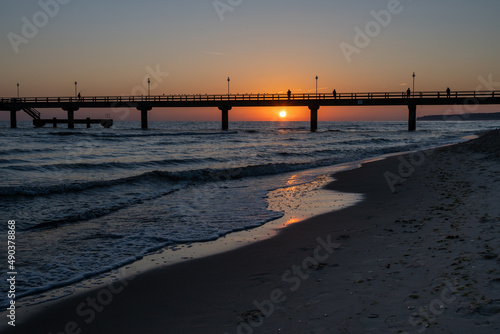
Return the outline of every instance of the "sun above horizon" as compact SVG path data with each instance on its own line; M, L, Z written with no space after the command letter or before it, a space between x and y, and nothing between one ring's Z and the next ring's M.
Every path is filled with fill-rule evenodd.
M287 116L287 112L285 111L281 111L279 114L280 117L283 118Z

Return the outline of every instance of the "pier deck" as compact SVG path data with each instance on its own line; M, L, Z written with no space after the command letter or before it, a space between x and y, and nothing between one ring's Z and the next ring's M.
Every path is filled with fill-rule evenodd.
M47 109L62 109L68 112L68 127L73 128L75 123L74 112L82 108L103 108L114 109L133 108L141 112L141 128L148 129L148 112L154 108L181 108L186 107L203 108L208 107L217 108L221 111L222 129L228 129L229 123L229 111L234 107L309 107L311 115L311 131L317 130L318 112L321 106L407 106L409 114L408 128L411 132L416 129L416 106L421 105L460 105L468 107L473 105L500 104L500 91L457 91L448 93L444 92L415 92L410 95L400 92L378 93L292 94L266 94L180 95L138 96L100 96L76 98L72 97L44 97L0 98L0 110L11 111L11 127L16 127L16 112L27 108Z

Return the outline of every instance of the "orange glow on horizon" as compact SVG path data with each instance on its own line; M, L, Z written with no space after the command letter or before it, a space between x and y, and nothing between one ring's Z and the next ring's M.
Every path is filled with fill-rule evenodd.
M347 107L324 107L319 108L318 114L319 122L364 121L406 121L408 117L408 110L404 106L388 107L359 106ZM234 107L229 113L229 122L248 121L265 121L292 122L297 121L308 122L310 118L310 110L306 107L287 107L286 111L279 107ZM221 112L216 108L153 108L148 114L149 121L221 121ZM102 118L109 113L111 118L117 121L140 121L140 112L135 109L119 108L115 110L103 109L90 109L82 108L75 113L75 118ZM417 109L417 116L440 114L446 113L450 108L436 106L422 106ZM40 109L43 118L65 118L67 112L57 109ZM476 112L498 112L498 106L481 106ZM18 113L18 121L31 121L30 117L24 113ZM1 112L0 120L8 121L10 116L8 112ZM286 112L286 117L280 115L282 111Z

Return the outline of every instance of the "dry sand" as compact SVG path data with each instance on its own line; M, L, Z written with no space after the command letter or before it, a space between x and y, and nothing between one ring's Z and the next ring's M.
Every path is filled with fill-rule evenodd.
M497 203L500 196L500 130L468 143L391 158L366 164L360 169L335 174L336 181L327 187L341 191L365 194L366 200L355 206L315 217L285 228L275 237L232 251L147 272L131 280L43 305L42 310L28 319L18 319L14 333L313 333L500 333L500 208Z

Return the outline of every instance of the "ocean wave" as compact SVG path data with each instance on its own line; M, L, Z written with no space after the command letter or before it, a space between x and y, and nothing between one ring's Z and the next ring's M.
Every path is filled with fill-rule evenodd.
M394 142L396 145L396 141L391 139L383 138L375 137L377 138L371 138L355 139L345 140L338 143L334 143L337 145L363 145L378 144Z
M28 149L14 148L15 149L10 149L0 150L0 156L11 155L16 155L28 153L42 153L46 154L46 153L58 151L57 149L51 148L38 148L40 149L32 148Z
M298 126L294 127L278 127L279 130L304 130L309 129L305 126Z
M293 157L306 156L310 156L310 153L308 152L299 153L295 152L278 152L277 155L287 157Z
M29 163L28 161L20 159L1 159L0 157L0 164L16 164L25 163ZM15 166L10 166L6 167L2 167L5 168L14 169L17 167Z
M68 277L61 274L61 279L49 282L45 282L36 287L23 289L15 294L18 299L35 295L58 288L63 287L112 271L141 259L146 255L157 251L163 249L168 246L174 244L178 245L196 242L207 242L216 240L231 233L255 228L275 219L282 217L284 213L276 212L274 214L264 219L258 223L246 225L218 231L203 236L199 235L191 238L176 238L148 237L147 239L149 246L144 247L133 256L129 256L124 258L120 258L115 261L110 261L105 265L98 266L97 269L93 268ZM126 239L123 235L100 233L98 232L86 238L88 240L96 239L99 240L113 239L117 240ZM0 298L0 307L8 307L8 300ZM38 274L37 277L32 277L34 281L39 279ZM30 279L29 275L26 280Z
M79 163L73 163L68 158L68 162L62 163L39 165L35 167L31 164L27 165L10 165L6 168L18 171L32 171L34 168L40 172L58 172L69 171L74 172L82 170L93 170L91 171L108 170L111 168L124 169L142 168L162 166L187 165L200 163L215 162L221 162L221 160L215 158L208 157L204 158L176 159L157 160L134 162L122 162L116 161L89 163L91 162ZM19 160L4 160L0 159L0 163L21 163L27 161ZM80 160L80 157L75 157L75 160Z
M146 178L148 173L141 175L109 180L84 182L77 182L69 184L61 184L45 186L14 186L0 187L0 197L7 197L11 198L15 196L20 196L33 197L57 194L72 193L80 192L96 188L103 188L137 181Z
M100 239L98 240L109 239L120 239L124 238L124 235L110 234L108 234L99 232L92 235L86 237L81 240L93 240Z
M59 136L74 136L83 135L81 136L89 135L89 134L85 132L73 131L59 131L55 132L51 132L47 133L50 135Z
M61 219L45 221L29 227L24 230L28 231L57 228L61 226L88 221L89 220L103 217L115 212L122 210L137 204L141 204L146 201L150 201L165 196L170 195L178 191L180 189L175 189L143 198L138 198L121 203L113 204L115 205L106 205L105 207L95 208L70 215L59 218Z
M222 136L238 134L238 131L195 131L173 132L152 132L130 133L115 133L105 132L101 133L72 131L63 131L51 132L48 134L55 136L83 136L90 137L107 139L112 138L112 139L135 138L160 137L168 137L191 136Z
M134 262L142 258L145 254L139 254L141 255L132 256L125 259L119 262L113 263L106 265L101 266L98 270L90 271L75 275L73 277L52 283L48 283L34 288L28 289L24 291L16 292L16 298L18 299L35 295L58 288L71 285L72 284L77 283L89 278L112 271L113 270ZM4 308L8 306L8 300L4 298L5 299L0 299L0 307ZM163 247L167 246L169 244L165 244ZM31 277L35 279L37 277Z
M208 168L204 169L189 170L174 172L155 170L132 176L122 178L107 180L45 186L14 186L0 187L0 197L9 197L18 196L33 197L69 193L76 193L98 188L104 188L131 183L146 182L169 182L173 184L180 182L186 182L190 183L199 182L215 182L259 176L272 175L328 165L338 163L334 158L304 163L271 163L260 165L251 165L247 166L217 169Z
M316 150L310 155L315 155L334 154L338 153L341 149L342 148L337 148L339 149L326 149Z

